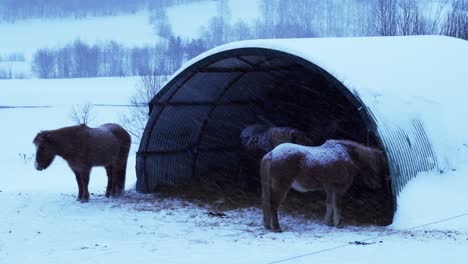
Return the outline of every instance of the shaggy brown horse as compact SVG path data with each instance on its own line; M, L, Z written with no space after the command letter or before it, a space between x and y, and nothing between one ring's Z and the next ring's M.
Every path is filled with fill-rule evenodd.
M291 127L275 127L259 124L256 124L245 127L241 132L240 137L242 146L241 157L241 161L239 177L242 182L247 182L249 186L255 185L257 175L259 175L258 167L259 168L260 161L264 155L280 144L285 143L295 143L309 146L314 145L313 141L309 138L305 132Z
M291 127L273 127L259 124L256 124L245 127L242 131L240 135L242 145L244 149L259 160L276 146L283 143L295 143L303 145L309 145L313 144L305 132Z
M282 231L278 221L278 209L291 188L300 192L322 190L326 191L326 212L323 222L328 225L333 225L337 227L342 227L341 216L341 209L343 197L352 184L355 177L359 176L363 183L374 190L382 187L387 173L386 161L382 151L352 141L342 140L327 140L323 145L316 147L309 147L288 143L279 145L261 159L260 170L262 187L263 221L265 228L278 232Z
M119 196L124 190L127 160L131 142L130 136L126 130L117 124L105 124L95 128L91 128L83 124L82 125L66 127L54 130L43 131L37 134L33 141L37 149L35 166L37 170L43 170L49 167L56 155L62 157L68 164L75 175L78 186L78 193L77 200L84 202L88 202L89 198L88 183L89 185L89 177L92 167L97 166L104 166L106 170L108 178L108 182L106 190L106 197L113 196Z

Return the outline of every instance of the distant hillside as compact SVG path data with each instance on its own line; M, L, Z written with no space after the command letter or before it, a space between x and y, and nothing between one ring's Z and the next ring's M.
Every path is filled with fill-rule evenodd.
M131 14L146 9L164 8L169 6L204 1L202 0L115 0L0 0L0 21L12 22L26 19L41 18L83 18L93 16L107 16L127 14Z

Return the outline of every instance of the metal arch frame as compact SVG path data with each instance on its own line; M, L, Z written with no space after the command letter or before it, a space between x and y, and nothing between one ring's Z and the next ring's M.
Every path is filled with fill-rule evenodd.
M361 117L364 125L366 126L368 131L373 131L381 147L385 149L385 144L383 144L383 140L377 131L377 125L372 113L360 99L355 95L342 83L327 71L312 62L305 59L289 53L277 50L262 48L238 48L217 53L195 62L169 81L151 101L149 105L150 114L153 110L153 106L158 105L164 108L179 89L197 73L205 70L209 72L208 66L225 59L234 57L239 59L243 56L262 56L267 58L261 63L250 69L245 70L235 69L232 71L237 71L241 73L241 77L247 71L261 71L280 70L279 67L266 67L262 68L261 65L275 58L284 58L285 61L290 61L305 68L307 70L317 72L330 82L352 104ZM154 125L162 111L161 110L152 123L151 129L149 137L151 137ZM164 103L157 102L167 93L171 93ZM253 64L242 59L242 61L250 66ZM290 70L290 67L280 67L284 70ZM174 85L182 80L182 81L174 90ZM206 121L200 132L200 136L206 125ZM150 140L147 140L145 148L147 149ZM212 105L210 109L214 109L217 105ZM144 167L146 170L146 157ZM396 200L396 196L393 192L394 199ZM230 70L224 69L225 72ZM221 94L224 94L226 90Z
M361 100L349 91L347 87L339 81L331 74L322 68L311 62L295 55L277 50L262 48L240 48L238 49L229 50L214 54L194 63L169 81L151 101L149 104L151 114L152 107L162 96L169 92L177 82L184 78L187 78L173 92L170 96L172 97L178 89L198 72L203 69L212 64L228 58L257 55L258 56L263 56L267 59L260 64L266 63L273 58L281 57L286 58L302 66L307 69L318 72L336 86L340 92L344 94L347 99L358 109L365 106ZM369 121L372 119L370 115L365 108L365 120ZM262 70L281 70L277 67L266 67ZM373 128L374 128L376 124L366 124ZM253 71L259 71L263 68L258 68ZM287 67L283 70L291 69ZM240 69L236 71L242 72Z
M154 128L154 126L157 122L166 105L161 105L161 108L157 114L153 119L148 121L147 127L145 127L145 131L146 129L150 123L150 121L152 121L150 126L148 127L150 128L148 132L149 134L145 143L145 152L148 148L149 142L152 137ZM141 155L141 153L137 153L137 155L139 155L143 157L143 168L145 172L143 177L144 181L143 183L146 192L150 192L150 187L149 189L147 178L146 180L147 175L146 170L147 170L147 166L146 162L147 158L147 155ZM195 74L195 72L193 72L184 80L179 85L172 93L167 100L170 101L180 88L184 86L184 84L190 80ZM150 103L149 115L151 116L152 110L152 103ZM155 99L153 98L152 102Z
M210 119L211 115L216 108L216 104L210 106L209 110L208 110L201 126L200 127L198 136L196 141L195 142L196 147L193 155L192 164L192 178L194 177L195 173L196 163L198 159L199 149L200 142L204 133L207 124L209 119ZM214 100L217 102L220 100L229 89L247 73L244 72L240 73L227 84L224 88L223 86L223 90L218 97Z

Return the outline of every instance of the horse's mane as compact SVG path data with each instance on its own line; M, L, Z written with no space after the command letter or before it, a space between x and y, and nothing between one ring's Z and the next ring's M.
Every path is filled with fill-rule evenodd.
M34 144L40 144L45 141L52 142L70 141L69 140L69 138L75 136L78 131L89 128L87 125L83 124L80 125L70 126L52 130L48 130L40 131L36 136L33 141Z

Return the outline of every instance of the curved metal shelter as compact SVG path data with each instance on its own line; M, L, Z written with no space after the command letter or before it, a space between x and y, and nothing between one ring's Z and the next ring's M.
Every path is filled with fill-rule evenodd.
M151 192L160 184L177 184L186 183L193 177L215 171L220 175L233 175L239 166L239 133L245 126L266 119L279 126L291 126L308 131L322 140L329 138L344 138L382 147L387 156L394 198L408 181L422 172L431 171L440 175L449 170L455 170L460 162L466 162L466 146L468 138L464 123L458 117L468 114L465 99L468 80L468 42L454 38L435 36L395 37L257 40L236 42L221 46L204 53L190 61L176 73L150 103L149 121L145 129L137 157L137 191Z

